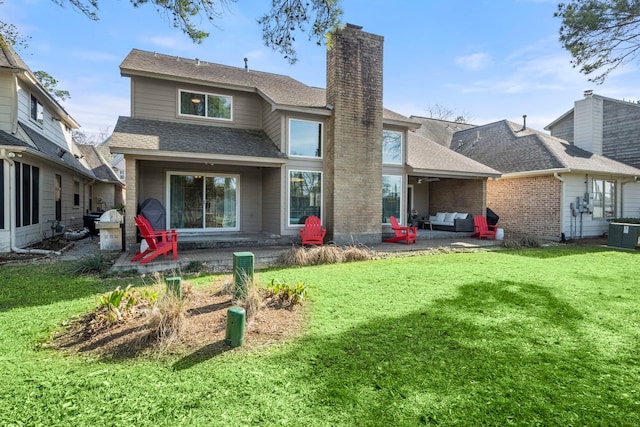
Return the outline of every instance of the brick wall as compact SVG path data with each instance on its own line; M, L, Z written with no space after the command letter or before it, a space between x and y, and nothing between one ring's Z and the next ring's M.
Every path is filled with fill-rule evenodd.
M137 230L134 219L137 212L138 202L138 189L137 174L138 170L137 165L137 161L125 156L125 167L127 183L126 200L125 204L126 208L125 215L125 242L126 250L131 250L131 246L136 245Z
M382 191L382 131L383 127L382 86L383 37L363 32L359 27L348 25L333 33L327 49L327 103L333 106L332 118L327 122L327 138L324 167L325 222L330 238L340 245L354 241L362 243L377 243L381 241Z
M429 211L432 216L437 212L467 212L474 216L476 215L483 214L485 187L485 180L442 179L440 182L431 182L429 192Z
M546 176L501 179L487 181L487 207L491 208L500 218L497 226L505 230L505 235L514 234L525 234L545 238L556 239L560 237L560 220L561 182L552 176Z

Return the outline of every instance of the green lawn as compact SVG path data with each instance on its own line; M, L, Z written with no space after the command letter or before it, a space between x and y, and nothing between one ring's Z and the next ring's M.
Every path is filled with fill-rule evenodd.
M310 320L305 335L291 343L260 350L244 346L219 354L204 347L195 353L168 360L89 361L40 349L39 345L65 320L94 306L95 295L133 281L95 278L72 279L62 266L0 267L0 425L87 426L217 426L272 425L311 426L515 425L576 426L640 426L640 255L633 252L562 246L540 249L432 255L323 266L262 271L257 275L263 284L275 279L292 283L304 281L309 289ZM207 286L214 278L198 278L198 285Z

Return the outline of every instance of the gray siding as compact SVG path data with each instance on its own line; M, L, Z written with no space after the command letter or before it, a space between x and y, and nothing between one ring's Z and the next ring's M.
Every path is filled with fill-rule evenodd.
M11 113L13 106L13 88L12 81L15 77L12 73L4 72L0 72L0 130L10 133L12 129L12 113Z
M280 112L275 112L271 111L271 105L264 101L262 102L263 120L263 128L265 132L274 143L283 151L283 131L281 123L282 121L282 116Z
M640 168L640 106L630 103L616 102L612 102L605 100L603 111L603 154L608 157L632 166Z
M196 174L201 173L219 173L239 175L240 215L240 232L262 232L262 196L263 192L260 182L262 169L253 167L229 166L222 165L208 166L189 163L171 163L147 161L140 161L139 168L138 199L135 204L139 205L148 198L154 198L159 200L167 211L166 187L167 189L166 176L167 171L173 171L188 172Z
M262 188L263 200L262 207L263 231L281 235L281 217L286 211L286 202L283 197L281 187L281 180L282 170L278 168L264 168L262 174Z
M573 144L574 140L574 114L575 113L571 112L564 118L559 122L554 125L550 130L550 134L555 137L565 140Z
M132 117L182 122L202 125L223 126L234 126L251 129L260 129L262 125L262 118L261 99L256 93L237 92L204 86L191 85L149 78L135 77L132 84L133 96ZM187 117L178 114L178 96L179 90L183 90L212 93L233 96L233 121L226 121L203 118Z

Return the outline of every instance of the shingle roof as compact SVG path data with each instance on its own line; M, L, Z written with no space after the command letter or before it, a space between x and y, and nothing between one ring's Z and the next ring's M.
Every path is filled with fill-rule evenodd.
M421 124L420 128L416 130L416 134L417 134L441 145L446 147L450 147L451 139L454 133L460 130L468 129L475 126L470 124L453 122L444 120L414 116L413 115L409 118Z
M62 163L64 165L91 177L98 179L93 173L93 172L80 163L75 157L74 155L32 129L21 122L19 122L20 128L26 133L36 146L38 152L45 155L51 160L57 163ZM61 150L64 150L64 154L60 157Z
M257 71L211 63L199 60L167 55L135 49L133 49L120 65L122 75L126 76L139 75L147 75L171 80L186 81L213 86L220 86L259 93L271 102L280 106L299 107L326 110L326 89L308 86L288 76ZM391 120L412 122L406 117L390 110L384 109L383 118Z
M120 181L111 167L107 164L105 159L99 153L95 146L87 144L76 144L76 147L83 157L81 162L87 165L98 179L105 181L120 183Z
M407 164L417 172L434 176L440 176L453 175L457 177L499 177L501 173L483 164L455 152L446 147L415 132L409 132L408 143Z
M119 117L109 144L113 152L120 152L117 148L136 150L158 150L170 152L202 153L216 155L244 156L280 159L286 158L263 131L198 125L127 117Z
M7 42L0 36L0 67L4 68L17 69L26 71L30 71L27 65L13 49L9 43Z
M454 151L491 167L505 174L567 170L595 173L640 176L640 170L607 158L581 149L562 140L531 129L523 129L522 125L504 120L497 122L457 132L452 137L451 147Z

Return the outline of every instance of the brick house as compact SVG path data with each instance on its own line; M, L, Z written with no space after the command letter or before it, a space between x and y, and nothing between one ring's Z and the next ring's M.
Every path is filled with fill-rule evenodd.
M179 229L182 242L191 241L202 247L211 241L238 238L255 232L283 239L296 240L306 215L317 215L327 229L327 240L339 243L379 243L390 230L389 217L394 216L405 222L407 212L416 207L425 214L432 209L464 203L464 208L473 213L483 213L486 178L499 176L498 172L424 139L410 137L410 130L420 127L419 122L383 108L382 77L382 37L362 31L360 27L349 24L331 35L327 56L327 89L311 87L285 76L260 72L245 68L237 68L132 49L121 65L121 74L131 79L131 116L119 118L110 142L110 150L125 157L127 184L127 215L134 215L145 200L156 199L164 207L166 227ZM126 244L134 244L136 231L132 221L126 221ZM443 192L455 192L469 197L436 196L434 184L442 185ZM416 184L422 177L424 185Z
M561 139L527 128L525 124L518 124L506 120L456 131L451 138L450 149L502 172L502 176L487 183L486 205L500 216L499 226L507 233L523 233L551 239L591 237L600 236L608 231L607 219L623 216L636 216L640 210L640 169L622 163L588 151Z
M117 203L124 186L119 180L96 173L101 160L81 151L72 140L72 131L80 126L62 106L38 81L35 75L10 45L0 38L0 202L0 252L25 251L24 247L61 232L64 227L83 229L85 212L95 210L98 197L104 199L108 208Z

